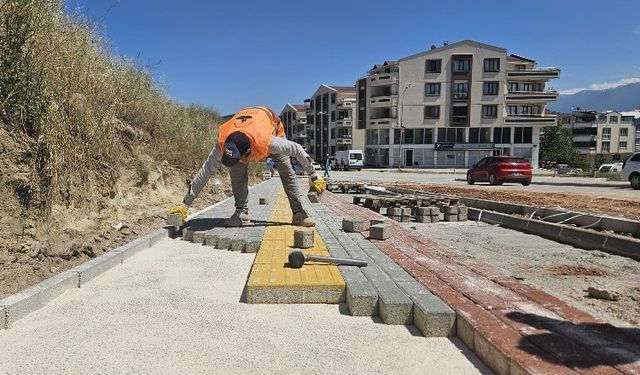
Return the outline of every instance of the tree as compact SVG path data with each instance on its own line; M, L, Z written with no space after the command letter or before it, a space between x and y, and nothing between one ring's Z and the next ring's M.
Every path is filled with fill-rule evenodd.
M571 137L567 129L563 128L559 123L558 125L544 128L544 133L541 138L539 157L540 164L542 168L550 168L562 163L577 167L584 167L585 162L576 151L573 147Z

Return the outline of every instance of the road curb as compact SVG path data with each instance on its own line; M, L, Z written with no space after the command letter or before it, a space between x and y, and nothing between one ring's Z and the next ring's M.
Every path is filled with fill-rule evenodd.
M535 235L580 248L588 250L600 250L611 254L628 257L636 260L640 260L640 241L633 238L627 238L613 234L609 234L588 229L579 228L531 219L523 218L506 214L478 209L469 208L469 217L478 221L483 221L490 224L496 224L508 228Z

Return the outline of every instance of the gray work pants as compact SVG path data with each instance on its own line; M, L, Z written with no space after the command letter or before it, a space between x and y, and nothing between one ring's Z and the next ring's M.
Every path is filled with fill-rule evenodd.
M291 208L294 214L304 211L301 201L299 186L296 180L296 176L288 156L271 154L277 169ZM235 201L236 211L248 213L248 179L247 164L239 163L230 168L231 186Z

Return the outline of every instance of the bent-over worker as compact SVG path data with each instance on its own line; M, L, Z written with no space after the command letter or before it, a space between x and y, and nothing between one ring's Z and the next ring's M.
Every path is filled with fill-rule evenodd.
M186 221L188 208L201 191L215 170L223 166L229 167L236 210L232 216L224 221L226 226L242 226L250 223L248 212L248 177L247 168L249 160L259 161L269 156L272 158L278 171L293 214L292 224L307 227L316 225L314 220L309 217L302 206L299 186L289 157L294 157L302 166L309 176L311 188L320 193L324 191L326 186L325 182L315 171L310 157L300 145L285 138L283 126L278 117L272 110L266 107L250 107L241 110L219 127L218 141L200 169L196 174L181 205L172 209L168 213L180 213Z

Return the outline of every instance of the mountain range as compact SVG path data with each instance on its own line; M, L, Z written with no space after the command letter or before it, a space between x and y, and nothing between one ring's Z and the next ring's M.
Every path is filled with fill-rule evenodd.
M608 89L598 90L584 90L571 95L561 94L558 101L549 104L547 109L560 112L571 112L572 109L590 110L603 111L609 110L624 111L628 111L640 108L640 82L629 84Z

